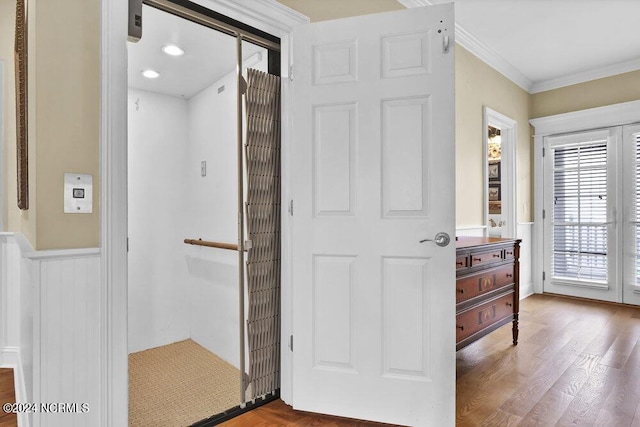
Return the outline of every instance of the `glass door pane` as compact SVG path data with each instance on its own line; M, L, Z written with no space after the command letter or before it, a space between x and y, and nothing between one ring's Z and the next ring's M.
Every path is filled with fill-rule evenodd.
M582 297L613 301L617 300L616 263L615 205L616 201L616 129L587 132L546 138L545 147L545 274L544 291Z
M625 216L623 224L623 261L624 279L623 302L631 304L640 304L640 125L631 125L623 127L623 212Z

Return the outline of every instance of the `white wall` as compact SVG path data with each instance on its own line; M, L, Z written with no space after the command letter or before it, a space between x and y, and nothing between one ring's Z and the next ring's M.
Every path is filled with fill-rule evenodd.
M229 243L237 243L238 228L237 223L237 133L236 99L237 83L236 73L234 70L189 100L189 166L187 175L192 193L193 206L190 237ZM191 337L197 342L235 366L239 368L238 252L193 246L187 255L191 281ZM263 71L267 71L267 56L266 51L261 55L252 55L250 67ZM207 177L200 177L200 165L203 160L207 162ZM222 85L225 89L218 93Z
M187 101L182 99L133 89L129 91L129 351L134 352L190 338L235 366L239 367L238 255L234 251L186 245L181 241L190 238L237 244L237 159L236 110L237 82L234 70ZM267 70L267 53L252 58L261 60L254 68ZM207 161L206 176L201 176L201 161Z
M236 109L237 83L234 71L190 99L189 104L189 164L187 175L193 203L192 217L189 223L188 237L237 244L238 227L237 222L237 126ZM187 255L190 277L190 297L191 301L190 318L191 338L238 368L239 361L238 254L234 251L193 246L189 248ZM207 177L200 176L200 161L207 161ZM223 85L224 91L217 93Z
M129 317L128 328L130 353L167 344L189 338L189 289L184 240L194 204L186 176L188 144L187 135L188 113L186 100L144 91L130 89L128 102L129 110L128 148L129 216Z

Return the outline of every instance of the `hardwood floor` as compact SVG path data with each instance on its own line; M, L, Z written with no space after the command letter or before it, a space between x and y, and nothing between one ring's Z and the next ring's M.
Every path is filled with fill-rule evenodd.
M507 325L461 350L457 354L457 426L640 426L640 308L577 300L547 295L534 295L522 301L520 307L520 333L518 346L511 345L511 326ZM382 424L295 411L279 400L270 403L223 424L227 427L242 426L347 426L374 427ZM15 401L12 369L0 369L0 403ZM16 415L1 412L0 427L17 426Z
M585 301L545 295L535 295L521 301L519 345L512 346L511 325L507 325L461 350L457 354L457 426L611 426L619 427L640 425L640 308ZM380 424L324 416L295 411L281 401L276 401L222 424L226 427L239 426L379 426Z
M518 346L511 346L511 327L506 326L457 353L457 402L456 425L462 426L640 426L640 308L585 301L545 295L534 295L522 301L520 308L520 337Z
M220 425L224 427L243 427L250 426L254 427L293 426L320 426L343 427L378 427L389 426L389 424L385 424L311 413L300 411L295 411L281 400L276 400L246 413Z
M16 399L15 398L13 369L0 368L0 404L9 403L15 403ZM17 415L12 413L7 414L3 411L0 411L0 427L17 427Z

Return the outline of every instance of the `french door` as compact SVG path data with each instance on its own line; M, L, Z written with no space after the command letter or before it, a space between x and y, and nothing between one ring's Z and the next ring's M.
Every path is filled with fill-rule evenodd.
M624 222L621 228L623 235L623 295L622 302L630 304L640 305L640 124L624 126L622 131L623 135L623 200L622 209Z
M640 154L640 124L545 137L544 145L544 263L543 286L545 292L609 301L640 304L640 266L638 255L640 208L638 200L640 169L638 162Z

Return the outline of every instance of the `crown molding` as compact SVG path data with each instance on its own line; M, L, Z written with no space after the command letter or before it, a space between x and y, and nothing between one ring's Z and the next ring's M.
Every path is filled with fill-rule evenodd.
M525 91L529 92L533 84L533 82L509 62L503 58L492 49L456 23L455 33L458 44L499 72Z
M570 75L552 79L536 82L531 86L530 93L537 93L559 88L581 83L598 79L612 76L638 70L640 69L640 58L635 59L576 73Z
M455 39L457 43L506 77L518 86L529 92L533 84L533 82L515 67L499 55L491 48L482 42L466 30L456 23L455 26ZM430 6L434 5L428 0L397 0L407 8Z

